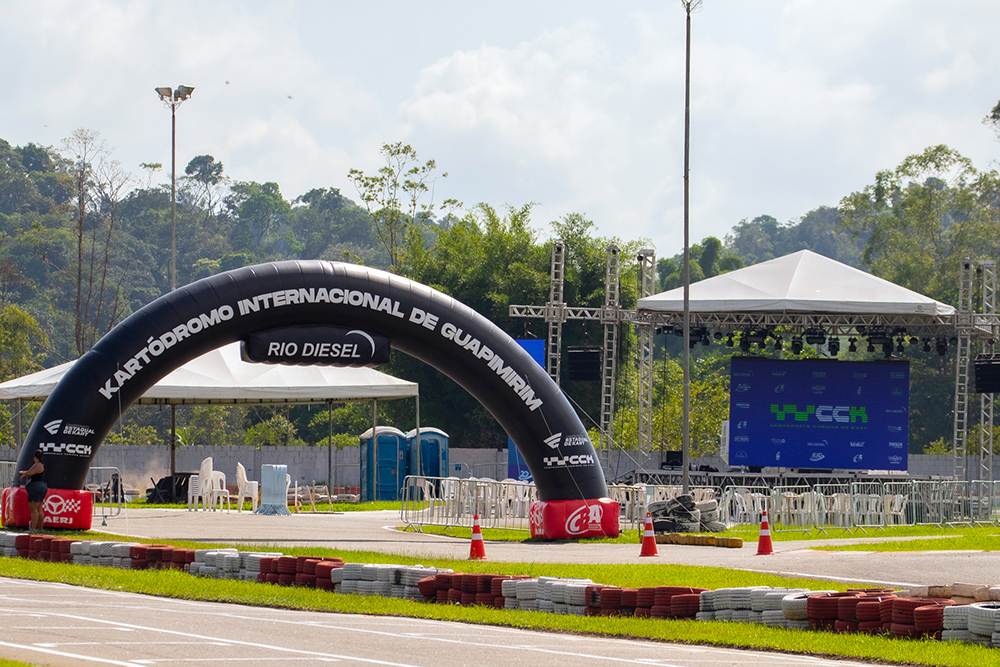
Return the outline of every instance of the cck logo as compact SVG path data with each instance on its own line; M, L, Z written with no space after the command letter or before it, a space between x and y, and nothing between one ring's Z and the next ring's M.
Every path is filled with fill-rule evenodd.
M39 443L38 449L44 453L63 454L77 456L90 456L92 449L92 445L73 443L58 443L50 442L48 443Z
M601 529L603 514L603 508L599 505L585 505L575 510L567 519L565 526L566 533L570 535L578 535L583 533L589 529Z
M581 467L590 465L594 465L595 461L593 455L573 455L565 456L543 457L543 462L546 468L559 467Z
M58 433L62 423L62 419L58 419L49 422L44 425L44 429L51 434L54 435Z
M770 404L770 412L776 415L777 421L787 421L786 416L791 415L794 421L801 422L808 421L811 414L820 422L855 423L859 420L863 423L867 423L866 407L819 405L820 406L807 405L804 410L799 410L796 404Z
M814 452L810 457L810 462L817 462L823 460L826 456L820 452Z
M563 433L559 432L544 439L545 444L549 446L552 449L558 449L562 435Z

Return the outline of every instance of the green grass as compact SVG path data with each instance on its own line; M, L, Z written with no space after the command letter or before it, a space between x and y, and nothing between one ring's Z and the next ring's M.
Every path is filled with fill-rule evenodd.
M812 547L815 549L833 551L867 551L890 552L947 551L969 550L986 551L995 551L1000 549L1000 534L995 527L984 527L980 528L967 529L963 534L930 539L922 539L888 542L867 542L858 544Z
M799 653L876 661L885 663L964 667L974 664L988 664L996 660L997 651L983 647L924 641L893 640L883 637L795 631L746 624L629 618L563 616L538 612L502 611L486 608L425 604L372 596L340 595L314 589L281 587L240 581L203 579L175 571L137 571L34 562L20 559L0 559L0 575L192 600L221 601L260 606L345 613L415 617L507 627ZM535 575L586 576L600 582L625 586L668 584L713 587L750 585L776 585L835 588L827 582L782 579L776 576L691 566L506 564L442 560L430 561L424 563L466 571L510 572ZM283 550L287 552L337 553L359 563L375 557L385 562L386 555L330 550Z

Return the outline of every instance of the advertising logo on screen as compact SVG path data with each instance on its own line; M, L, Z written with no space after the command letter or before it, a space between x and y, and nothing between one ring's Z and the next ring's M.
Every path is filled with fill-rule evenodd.
M745 466L775 466L796 468L905 470L907 466L909 394L909 366L907 361L847 362L828 360L779 361L750 357L732 357L730 422L736 426L730 445L730 464Z

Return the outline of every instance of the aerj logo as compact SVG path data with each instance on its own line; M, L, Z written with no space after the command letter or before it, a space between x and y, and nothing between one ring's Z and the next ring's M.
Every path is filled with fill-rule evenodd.
M787 421L786 416L791 415L794 421L803 422L808 421L810 415L814 415L817 421L824 422L853 423L859 422L864 423L868 421L865 407L821 405L817 406L809 405L800 411L796 405L786 404L770 404L770 412L776 415L777 421Z

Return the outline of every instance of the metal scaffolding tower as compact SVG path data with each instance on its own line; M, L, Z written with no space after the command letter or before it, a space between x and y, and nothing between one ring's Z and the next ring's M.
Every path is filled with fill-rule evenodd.
M565 245L561 240L554 240L552 246L550 292L550 298L545 308L545 319L548 324L548 332L546 350L546 370L556 383L560 385L561 349L562 326L566 319L566 306L564 299Z
M985 260L978 263L981 276L982 321L976 325L984 334L988 330L988 337L981 338L981 353L993 355L996 333L995 327L986 324L991 316L996 315L996 282L997 278L996 261ZM978 480L992 481L994 398L993 393L980 393L981 408L979 428L980 433L979 444L979 459Z
M653 346L654 326L651 321L637 323L639 346L639 357L638 361L639 381L638 449L640 466L644 468L650 467L652 453L653 375ZM639 251L637 259L640 279L640 298L651 296L655 290L655 261L654 252L648 248Z
M957 306L958 328L958 342L956 356L956 386L954 403L953 452L953 475L957 480L967 480L967 465L966 450L968 426L968 412L969 374L971 359L971 340L973 317L974 269L971 260L962 260L960 265L959 288L959 297Z
M599 453L606 476L610 470L611 452L613 448L615 396L617 373L618 326L620 306L620 252L617 245L613 244L608 247L606 262L605 301L600 313L600 320L604 326L604 338L602 362L602 380Z

